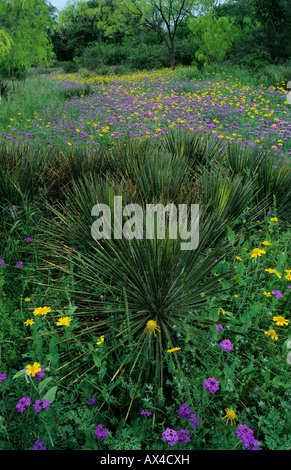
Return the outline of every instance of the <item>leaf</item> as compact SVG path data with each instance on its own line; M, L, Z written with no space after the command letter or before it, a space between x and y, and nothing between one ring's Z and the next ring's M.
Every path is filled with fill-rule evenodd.
M50 402L51 404L54 400L56 395L57 387L58 386L55 386L53 387L47 392L43 398L43 400L46 400Z
M95 364L99 369L101 365L101 358L97 355L99 354L93 353L92 354L93 360Z
M26 370L22 370L18 372L13 376L13 379L20 378L18 377L23 377L27 375L27 371Z
M53 378L49 377L45 379L46 380L41 381L38 387L39 392L42 393L42 392L47 385L52 379Z
M232 246L234 246L235 240L236 236L235 238L235 232L229 227L227 227L227 233L228 239Z

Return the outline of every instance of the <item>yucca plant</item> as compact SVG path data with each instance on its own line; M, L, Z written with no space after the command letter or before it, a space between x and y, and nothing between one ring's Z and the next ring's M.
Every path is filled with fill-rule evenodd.
M36 149L32 150L25 146L21 147L12 146L7 148L3 142L0 148L0 201L19 204L25 201L31 201L38 195L40 190L43 186L43 178L48 158L48 154Z

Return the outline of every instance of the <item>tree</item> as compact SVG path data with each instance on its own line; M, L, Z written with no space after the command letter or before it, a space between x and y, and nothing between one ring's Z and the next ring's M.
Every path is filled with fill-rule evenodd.
M16 69L26 72L32 65L36 66L47 65L53 56L52 45L48 35L48 28L51 21L47 5L45 0L2 0L0 3L0 25L4 32L5 36L9 38L9 45L4 54L6 66L6 70L13 82Z
M68 5L66 9L62 10L59 16L59 21L58 30L69 43L74 44L74 48L79 50L79 53L83 54L85 46L98 40L100 62L103 63L103 42L105 38L111 38L117 32L123 31L126 32L128 21L124 13L118 7L118 2L115 0L90 0L86 2L81 0L76 0Z
M171 67L175 69L175 39L177 30L189 15L193 15L197 16L208 11L220 2L217 0L120 0L120 2L133 16L137 16L140 20L140 24L144 24L157 33L166 44L169 54Z
M197 41L198 38L198 49L195 54L198 61L206 63L210 61L219 63L222 62L232 45L240 31L240 27L236 24L234 20L223 16L217 18L215 14L211 11L205 15L198 18L189 17L188 26Z

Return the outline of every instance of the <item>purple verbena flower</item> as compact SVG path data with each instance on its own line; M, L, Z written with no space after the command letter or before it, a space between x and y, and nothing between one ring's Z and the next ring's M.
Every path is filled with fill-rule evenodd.
M177 431L178 439L178 443L185 443L190 442L191 439L190 438L189 432L190 431L181 429Z
M169 428L165 428L167 429L162 433L162 439L163 441L168 443L171 446L175 445L175 444L178 440L178 435L177 431L174 430Z
M7 377L6 373L2 373L1 375L0 373L0 382L6 380L7 378Z
M240 442L244 442L244 449L247 450L259 450L259 446L258 442L255 438L254 440L253 432L255 432L246 425L240 425L237 430L236 433L239 438Z
M88 405L95 404L96 403L96 399L94 398L90 398L88 401Z
M45 373L43 369L41 369L41 371L36 373L35 376L36 379L40 381L46 374Z
M191 413L189 418L188 421L193 429L196 428L200 425L202 418L198 417L198 419L194 413Z
M16 406L18 412L24 412L25 408L31 404L31 398L24 397L20 399Z
M220 343L220 347L226 351L226 352L230 352L233 348L233 346L229 339L225 340Z
M31 237L27 237L24 239L28 244L28 242L32 242L33 241Z
M216 329L217 331L221 331L225 329L219 324L215 324Z
M46 450L46 447L43 446L43 442L38 440L34 442L36 443L35 444L33 448L31 449L34 450Z
M278 290L276 290L272 291L272 294L275 295L278 300L280 298L283 297L283 294Z
M203 387L206 389L208 389L213 395L218 389L219 391L219 385L218 381L214 378L209 378L205 380Z
M191 413L191 409L189 405L187 404L182 404L178 412L179 417L182 418L187 418L189 417Z
M23 263L24 262L20 261L16 263L15 266L16 267L21 267L22 269L23 265Z
M141 410L141 415L150 416L152 415L152 412L148 412L144 410Z
M6 262L2 259L0 259L0 265L4 265L5 263Z
M104 440L108 433L108 429L103 427L102 423L101 425L100 423L97 427L96 425L95 434L102 442Z

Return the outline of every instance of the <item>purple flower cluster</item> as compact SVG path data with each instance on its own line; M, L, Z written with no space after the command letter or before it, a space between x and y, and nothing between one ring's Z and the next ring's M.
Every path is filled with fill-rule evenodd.
M43 442L38 440L34 442L36 443L35 444L33 448L31 449L34 450L46 450L46 447L43 446Z
M215 324L216 329L217 331L221 331L225 329L219 324Z
M178 440L178 432L172 429L168 428L166 428L166 429L162 434L162 439L163 441L168 443L171 446L175 445Z
M152 415L152 412L144 411L146 410L141 410L141 415L150 416Z
M103 427L102 423L101 425L100 423L97 427L96 425L95 434L102 442L108 434L108 429Z
M28 243L33 241L31 237L26 237L24 240Z
M189 418L188 421L193 429L195 428L195 429L200 425L202 418L198 417L193 413L191 413Z
M25 408L31 404L31 398L30 398L25 397L21 398L16 406L18 412L24 412Z
M240 425L237 430L236 433L238 435L240 442L244 442L244 449L247 450L259 450L259 445L258 441L254 439L253 432L255 432L246 425Z
M0 373L0 382L6 380L7 378L7 377L6 373L2 373L1 375Z
M208 389L213 395L218 389L219 391L219 385L218 381L214 378L209 378L205 380L203 387L206 389Z
M1 259L0 260L0 265L4 265L5 264L5 260Z
M230 352L233 348L233 346L230 340L226 339L228 340L225 340L220 343L220 347L226 351L226 352Z
M43 409L49 409L51 403L49 401L42 399L38 399L33 406L35 410L36 413L40 412L42 408Z
M179 417L183 419L183 418L187 418L189 417L191 413L191 409L189 405L187 404L182 404L178 412Z
M20 261L16 263L15 266L16 267L21 267L22 269L23 265L23 263L24 262Z
M41 369L41 371L36 373L35 376L36 379L40 381L46 374L45 373L43 369Z
M10 209L11 211L15 211L16 209L16 207L15 206L11 206Z
M96 399L94 398L90 398L88 401L88 405L91 405L96 403Z
M184 430L182 429L177 431L178 441L178 443L185 443L190 442L190 435L188 430Z
M278 290L276 290L272 291L272 294L275 295L278 300L280 298L283 297L283 294Z

